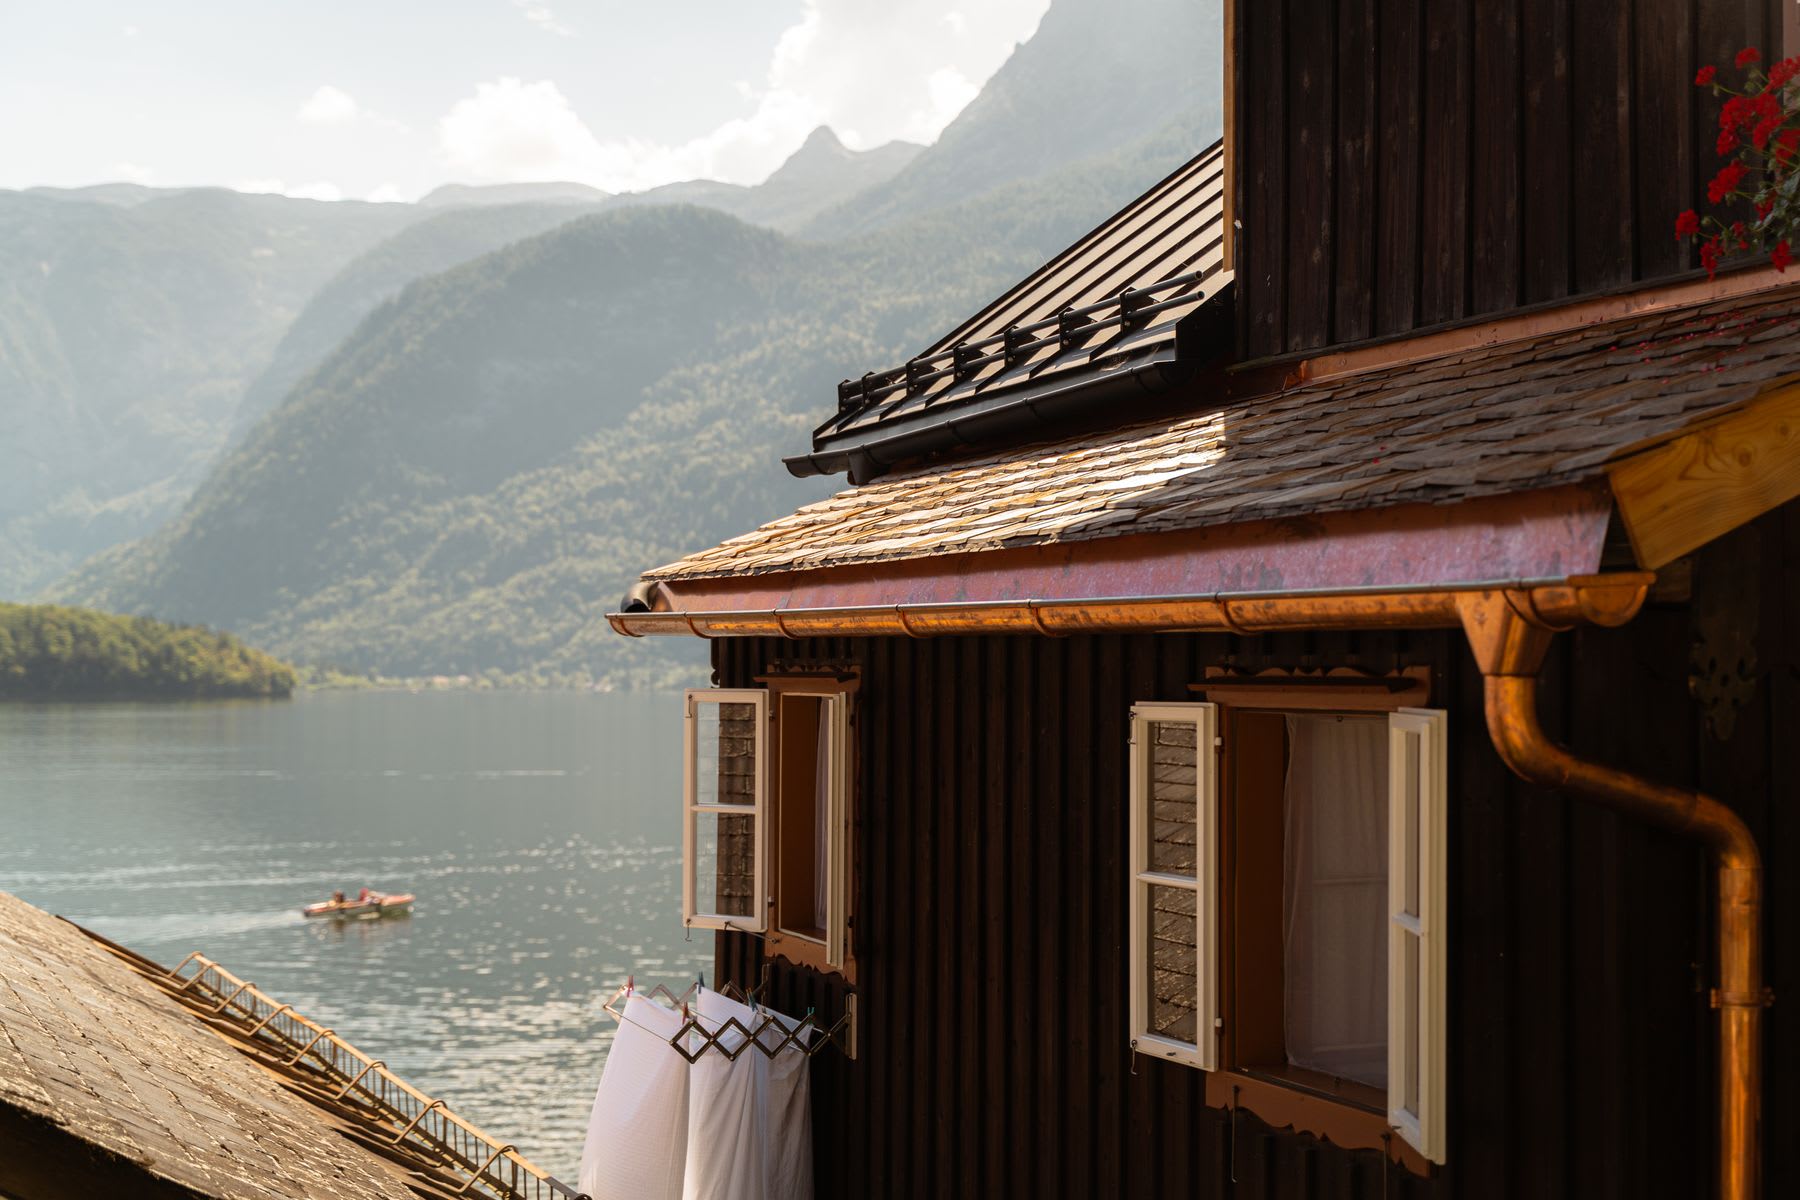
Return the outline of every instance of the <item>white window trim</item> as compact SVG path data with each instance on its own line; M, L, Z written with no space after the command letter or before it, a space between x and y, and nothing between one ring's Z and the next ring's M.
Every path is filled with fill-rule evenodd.
M767 905L766 865L769 728L769 693L762 689L689 689L684 696L683 882L682 887L683 921L686 927L762 932L766 929ZM698 800L698 711L701 704L751 704L754 708L754 803L747 812L743 805L702 804ZM704 813L753 817L753 884L750 916L697 911L696 849L698 816Z
M1389 1001L1389 1124L1430 1162L1444 1163L1446 1142L1447 906L1447 720L1445 711L1403 708L1390 715ZM1418 945L1419 969L1415 1027L1407 1028L1404 951L1411 940ZM1404 764L1416 747L1418 758L1418 829L1407 829ZM1417 1055L1419 1092L1414 1109L1406 1109L1403 1095L1404 1053L1409 1048ZM1417 856L1420 911L1407 910L1405 861Z
M1130 1046L1136 1052L1210 1071L1218 1069L1220 1012L1218 998L1218 868L1217 705L1210 703L1135 704L1131 709L1130 804ZM1149 970L1150 892L1152 885L1183 888L1196 892L1196 1043L1186 1043L1150 1032L1148 974ZM1150 844L1152 828L1149 725L1155 721L1194 725L1196 749L1196 873L1193 878L1150 871Z

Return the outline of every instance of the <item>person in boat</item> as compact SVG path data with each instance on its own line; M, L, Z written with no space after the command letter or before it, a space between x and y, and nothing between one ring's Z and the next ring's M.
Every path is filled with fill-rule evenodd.
M346 898L343 890L339 889L334 891L332 895L332 901L336 904L343 904Z
M360 891L358 899L358 903L366 903L370 901L372 897L370 889L365 886Z

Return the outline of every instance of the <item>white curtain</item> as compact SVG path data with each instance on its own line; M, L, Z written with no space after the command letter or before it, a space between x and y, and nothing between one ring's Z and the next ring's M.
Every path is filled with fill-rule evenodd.
M680 1200L689 1115L689 1065L668 1044L682 1026L682 1015L635 994L627 1000L624 1015L605 1063L593 1107L578 1178L579 1189L595 1200Z
M790 1045L773 1059L752 1046L732 1060L710 1049L691 1067L687 1153L682 1195L685 1200L811 1200L813 1194L809 1079L806 1056ZM766 1008L754 1010L713 991L704 991L696 1005L699 1020L733 1050L745 1042L744 1035L726 1023L733 1017L745 1029L756 1031L768 1016L793 1029L794 1021ZM772 1029L761 1036L772 1050L782 1038Z
M1385 1088L1387 1071L1387 724L1381 716L1291 715L1287 719L1289 754L1284 800L1284 1018L1288 1060L1295 1065Z

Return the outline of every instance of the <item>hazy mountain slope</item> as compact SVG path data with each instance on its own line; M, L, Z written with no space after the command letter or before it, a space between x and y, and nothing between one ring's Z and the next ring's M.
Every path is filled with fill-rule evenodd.
M714 208L750 223L785 231L795 230L822 212L871 187L879 185L907 167L925 148L897 140L863 152L847 149L830 128L821 126L763 183L749 187L708 180L687 181L611 198L609 205L619 207L658 204L685 203Z
M558 202L453 208L434 213L394 234L345 266L310 299L282 337L266 367L246 391L232 421L232 442L237 440L290 392L304 374L324 360L377 305L393 298L407 283L444 270L581 216L592 206L562 200Z
M599 618L641 569L730 534L837 485L835 480L793 481L778 464L827 410L836 380L902 358L1146 187L1200 145L1190 122L1108 157L839 246L793 242L696 208L632 210L589 216L412 286L376 312L220 466L178 519L154 537L88 564L58 594L134 611L230 626L286 655L401 673L494 669L641 679L667 670L693 648L612 638Z
M527 182L485 185L445 184L432 190L418 200L418 206L425 208L460 207L533 203L563 203L592 204L608 199L609 193L585 184L573 182Z
M932 145L892 179L822 213L799 230L805 237L828 238L874 229L1008 182L1030 178L1112 149L1136 135L1193 112L1217 124L1222 107L1222 12L1220 0L1055 0L1033 37L1022 44Z
M416 216L411 208L353 203L329 204L216 190L191 190L143 198L133 205L0 191L0 595L25 595L61 568L113 542L140 535L169 513L192 488L221 444L237 401L305 300L342 264Z

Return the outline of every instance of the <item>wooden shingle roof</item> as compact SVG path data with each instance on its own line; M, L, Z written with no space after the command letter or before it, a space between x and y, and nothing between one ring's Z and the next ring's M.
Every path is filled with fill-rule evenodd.
M1595 479L1616 462L1742 407L1767 390L1800 377L1800 286L1791 286L1329 378L1284 390L1212 403L1199 383L1187 415L887 477L837 494L727 542L647 573L645 579L670 580L755 575L1202 527L1414 502L1448 502Z
M340 1135L326 1115L292 1094L75 927L0 892L0 1109L42 1122L103 1156L137 1165L146 1176L205 1197L339 1197L345 1200L383 1200L410 1195L407 1172ZM70 1175L68 1194L80 1194L79 1175ZM41 1163L52 1177L62 1164Z
M813 432L813 452L786 460L796 475L860 470L865 476L917 454L925 443L975 445L999 413L1029 404L1042 410L1048 397L1081 388L1084 400L1111 385L1125 394L1165 387L1191 355L1177 337L1202 307L1219 299L1232 276L1224 267L1224 144L1215 143L1027 278L904 365L840 384L837 411Z

